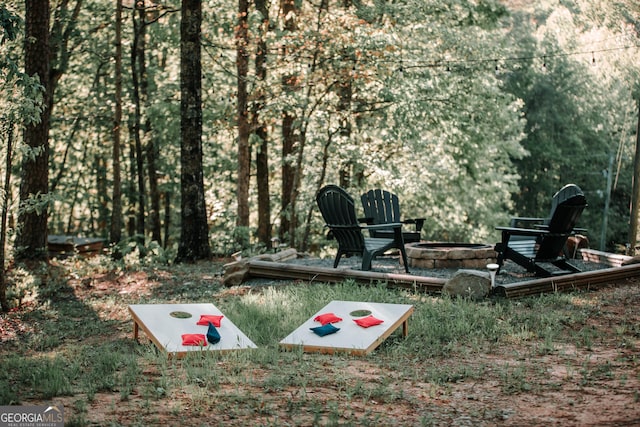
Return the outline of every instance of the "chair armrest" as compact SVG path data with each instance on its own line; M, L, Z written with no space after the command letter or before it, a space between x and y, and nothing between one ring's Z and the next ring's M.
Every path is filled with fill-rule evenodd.
M572 234L579 233L586 233L588 230L586 228L574 227L571 231ZM548 230L548 224L538 224L534 225L534 228L540 230Z
M398 228L398 229L402 227L402 223L387 223L385 224L378 224L362 226L361 228L367 230L379 230L390 229L390 228L394 229Z
M331 229L356 230L376 230L401 229L402 225L401 223L388 223L386 224L362 225L355 224L343 225L327 225L325 226Z
M496 229L501 231L504 233L512 235L538 236L550 233L546 230L542 229L532 229L512 227L495 227Z
M325 226L329 228L329 229L333 229L354 230L360 230L365 228L368 226L361 226L357 224L341 225L333 225L329 224Z
M362 229L365 230L383 230L387 231L392 230L393 232L393 239L395 243L403 242L402 225L401 223L388 223L384 224L379 224L363 226Z
M416 231L419 232L422 230L426 218L407 218L402 221L403 224L415 224Z
M535 226L545 222L547 218L537 217L511 217L510 222L510 227L517 228L521 228L523 227L518 227L516 226L520 223L529 224Z
M373 224L373 217L362 217L357 219L359 223Z
M543 236L568 236L572 233L557 233L542 229L527 229L523 228L503 227L494 227L498 230L502 231L503 236L507 235L530 236L536 236L534 237Z

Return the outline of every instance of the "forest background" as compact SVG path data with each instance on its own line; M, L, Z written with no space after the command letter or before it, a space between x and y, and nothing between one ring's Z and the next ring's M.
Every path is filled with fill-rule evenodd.
M546 216L552 194L567 182L580 185L590 203L581 220L593 247L613 251L636 246L629 238L640 89L639 69L640 3L636 1L553 0L523 1L474 0L332 1L264 0L148 1L65 0L29 2L49 8L48 43L34 56L26 3L10 0L0 7L0 125L3 218L2 247L8 250L7 259L37 257L44 253L45 234L103 237L117 256L151 257L164 262L269 249L274 242L321 254L326 235L313 197L327 182L342 185L355 197L371 188L381 187L399 194L404 216L427 217L422 239L435 241L496 242L495 226L507 224L510 216ZM206 249L180 257L180 246L199 233L186 230L184 174L187 170L203 179L194 183L204 198ZM201 135L195 135L196 160L187 165L184 134L194 127L185 126L184 71L189 58L200 67ZM42 191L28 191L28 169L46 156ZM197 43L186 43L185 16L199 9ZM42 123L43 117L50 123L46 138L35 145L29 129ZM48 62L46 84L39 85L28 66Z

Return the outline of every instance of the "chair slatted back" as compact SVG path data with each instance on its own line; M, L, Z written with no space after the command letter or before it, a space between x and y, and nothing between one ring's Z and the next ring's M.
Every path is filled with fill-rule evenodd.
M364 238L360 229L355 210L355 206L353 198L341 188L335 185L328 185L320 189L316 197L316 201L320 211L326 224L332 231L334 236L344 251L355 253L362 252L364 247Z
M583 211L587 205L586 199L581 189L576 184L568 184L558 191L553 197L552 202L552 206L548 221L548 226L551 233L559 233L570 232L576 225Z
M567 238L575 227L583 211L587 205L586 199L581 189L574 184L568 184L555 194L552 201L552 210L548 222L548 228L550 235L544 237L540 243L536 258L539 259L547 259L555 257L563 248L566 242Z
M365 217L371 218L373 224L397 223L401 221L400 215L399 200L397 195L381 189L374 189L362 194L361 199Z

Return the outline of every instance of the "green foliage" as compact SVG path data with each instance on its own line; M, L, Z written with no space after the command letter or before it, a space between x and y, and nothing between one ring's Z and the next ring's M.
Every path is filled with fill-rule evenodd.
M22 21L19 16L16 15L9 10L2 4L0 7L0 28L2 28L3 34L0 40L0 44L3 44L7 41L14 41L17 37L19 26L21 25Z
M32 195L27 199L24 202L20 207L19 212L31 213L35 212L39 215L45 210L49 207L56 198L55 195L49 193L45 194L38 194Z
M2 5L0 9L0 27L3 31L3 35L0 41L0 104L0 122L4 123L0 130L0 137L6 140L8 131L13 131L12 126L23 123L29 124L38 122L42 108L42 94L43 88L39 83L37 76L29 76L20 70L19 43L18 30L22 23L21 18L13 11Z
M498 207L508 203L508 193L515 188L517 176L511 172L511 157L517 158L525 154L518 145L523 125L520 115L518 100L500 92L500 82L484 70L459 68L450 73L436 66L444 56L467 56L470 49L481 51L489 49L490 41L481 37L495 31L488 25L477 26L467 21L451 27L447 18L454 16L480 16L488 10L465 2L453 2L444 6L431 2L410 2L396 5L359 5L357 11L368 21L355 32L347 30L353 17L339 8L318 16L324 30L341 36L327 40L321 36L325 33L304 28L305 41L318 40L323 50L315 50L329 67L315 67L315 62L303 63L306 57L311 58L317 45L310 43L294 45L303 51L299 67L304 70L300 91L286 94L283 108L294 109L304 122L308 157L317 160L328 145L329 153L326 182L338 182L340 173L347 172L351 175L353 193L382 185L400 194L406 216L428 216L427 238L450 240L485 239L491 234L493 226L504 214ZM299 202L312 209L314 190L321 163L305 161L305 176ZM353 88L351 111L339 113L339 99L332 87L348 80ZM339 134L343 121L349 122L350 134L346 137ZM293 72L290 65L279 63L280 76ZM336 28L337 17L345 21L344 28ZM315 233L319 234L318 216L314 216Z
M259 80L254 68L262 15L251 8L249 19L250 33L249 110L256 106L268 133L272 234L277 234L279 214L297 221L297 241L312 244L323 238L322 223L313 200L319 184L347 181L352 195L380 186L400 195L404 217L427 217L423 238L430 240L491 242L498 238L493 227L507 223L509 215L545 216L551 195L566 182L577 182L587 193L589 206L581 222L597 247L607 192L606 174L614 176L605 241L608 248L625 241L631 183L637 71L634 57L616 49L619 38L633 43L637 38L631 31L612 24L637 20L632 9L583 0L568 1L557 7L541 1L516 7L496 0L409 0L401 2L357 1L349 9L334 0L321 9L315 3L297 2L297 31L285 31L276 7L269 11L271 26L263 32L267 45L267 78ZM69 34L66 53L55 57L54 67L64 73L57 85L52 113L50 174L58 198L50 202L50 232L106 236L110 219L112 174L111 159L114 97L113 4L94 0L84 2L76 18L69 10L54 9L52 14L67 32L54 34L54 41ZM261 251L253 235L258 223L253 211L249 230L236 230L236 91L234 31L237 5L224 0L209 0L203 4L203 157L206 201L212 246L217 254ZM146 144L151 140L156 151L160 190L168 206L160 217L169 225L162 253L154 247L155 258L168 258L180 234L179 13L168 12L146 27L148 101L142 107ZM20 73L20 11L2 7L0 17L5 32L0 49L0 114L3 122L17 123L38 120L42 96L38 83ZM135 158L130 145L133 112L130 50L133 39L132 10L125 8L123 21L123 203L129 231L134 229L137 195ZM282 163L301 164L301 179L295 212L281 212L282 176ZM300 157L281 158L283 110L296 117L294 125ZM250 186L250 206L258 206L254 179ZM258 150L259 137L251 137L252 154ZM597 67L590 66L592 50L597 51ZM295 86L282 84L295 75ZM38 154L20 149L21 156Z
M613 242L626 242L627 232L622 212L628 208L633 162L633 136L636 120L636 108L632 98L632 82L623 76L637 67L624 50L618 51L609 43L615 36L605 28L594 29L589 16L594 5L577 0L573 6L540 8L536 11L537 17L543 24L534 29L528 14L515 15L511 37L519 48L517 55L528 59L524 66L512 69L505 81L506 90L523 99L526 122L524 146L530 153L528 157L514 161L521 179L519 191L514 194L514 213L520 216L544 216L548 215L550 197L562 186L568 183L576 183L584 190L590 204L579 224L588 229L592 246L615 250ZM609 210L609 229L603 230L603 213L608 190L607 183L608 174L614 183ZM591 46L597 42L598 50L608 52L596 58L596 53L564 55L555 52L584 52L584 45ZM601 234L606 231L605 241L600 241Z

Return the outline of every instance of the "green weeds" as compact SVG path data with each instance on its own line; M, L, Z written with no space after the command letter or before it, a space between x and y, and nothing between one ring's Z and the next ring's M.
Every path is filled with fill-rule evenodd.
M25 358L14 354L3 361L3 368L0 372L0 396L3 405L20 403L23 398L36 398L47 399L58 396L70 395L74 390L72 385L78 378L81 372L78 365L58 356L52 358L44 356L40 357Z

